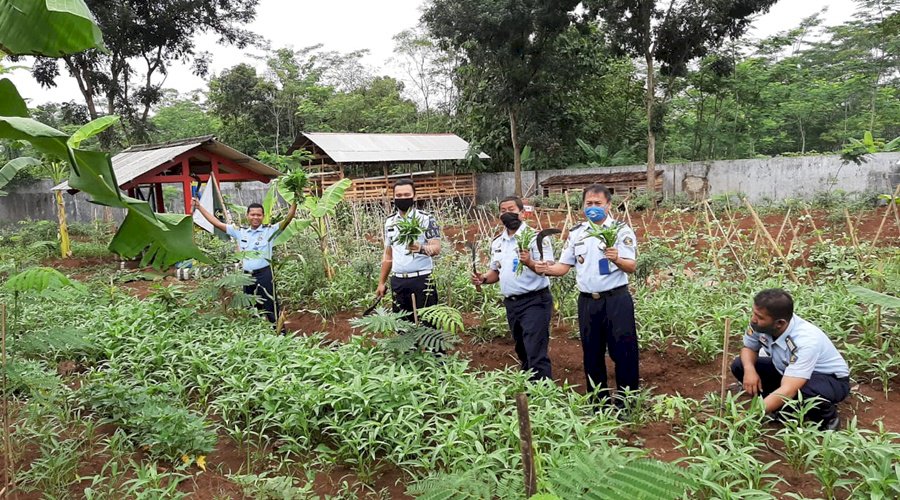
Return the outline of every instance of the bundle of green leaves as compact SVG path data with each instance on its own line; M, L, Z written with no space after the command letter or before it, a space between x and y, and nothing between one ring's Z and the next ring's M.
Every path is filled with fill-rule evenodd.
M294 194L298 203L305 199L304 190L308 183L307 173L299 168L282 178L282 186Z
M517 246L519 251L529 251L536 237L536 232L526 225L516 236ZM525 266L522 261L518 259L515 271L517 275L521 275L524 270Z
M426 229L419 219L419 218L414 215L406 217L402 217L397 221L396 226L398 230L398 235L396 241L407 246L417 242L419 237L423 234Z
M590 226L587 232L588 236L594 237L604 242L607 248L610 248L614 246L617 240L619 228L619 224L614 224L608 227L601 226L589 221Z

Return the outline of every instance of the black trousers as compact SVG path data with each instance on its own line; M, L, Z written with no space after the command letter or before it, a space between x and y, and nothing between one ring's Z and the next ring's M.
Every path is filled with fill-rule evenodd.
M271 267L268 266L264 268L250 272L251 276L255 280L254 284L244 286L243 290L245 294L251 295L255 295L261 299L256 305L257 309L264 313L269 322L276 323L276 298Z
M415 296L415 308L420 309L437 304L438 300L438 296L430 275L407 278L403 278L392 276L390 281L393 299L392 308L393 312L408 312L407 318L412 322L413 302L412 296ZM434 326L430 324L426 326Z
M598 391L598 396L605 397L609 391L605 357L607 349L615 365L616 382L618 391L625 389L636 390L639 386L639 353L634 311L634 303L626 288L620 292L598 299L583 295L578 296L578 313L580 337L583 351L583 359L588 392Z
M508 322L515 344L515 350L520 362L523 371L532 370L531 380L552 379L551 363L548 353L550 326L553 304L553 299L548 287L536 293L524 298L508 298L504 300Z
M849 395L850 387L848 377L838 378L831 374L813 372L806 384L799 390L805 401L817 396L823 399L805 415L807 420L823 424L837 416L836 404L842 401ZM780 387L783 375L777 371L770 357L758 357L755 366L763 387L762 397L766 397ZM732 363L731 370L739 382L743 383L744 367L739 356Z

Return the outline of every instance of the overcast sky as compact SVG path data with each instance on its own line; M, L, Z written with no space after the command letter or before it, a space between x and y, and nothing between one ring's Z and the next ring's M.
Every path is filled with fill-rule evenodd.
M374 73L401 74L397 69L389 67L387 61L392 56L393 44L392 37L398 32L415 26L421 14L422 0L388 0L384 1L364 0L322 1L260 0L256 19L248 28L270 40L273 48L286 47L300 48L321 43L326 49L346 52L358 49L370 49L370 55L363 61L375 69ZM850 18L855 9L853 0L780 0L769 12L756 21L750 35L759 39L796 26L802 19L827 6L829 10L824 17L826 25L839 24ZM83 101L74 81L68 77L60 77L57 88L45 90L35 83L27 71L19 69L10 76L24 97L33 105L51 101ZM215 37L202 36L198 38L197 49L212 52L211 72L217 73L240 62L260 63L249 56L260 51L252 49L240 50L229 46L217 46ZM187 66L179 65L172 67L165 83L165 88L174 88L183 94L195 89L205 89L206 84L204 80L191 74Z

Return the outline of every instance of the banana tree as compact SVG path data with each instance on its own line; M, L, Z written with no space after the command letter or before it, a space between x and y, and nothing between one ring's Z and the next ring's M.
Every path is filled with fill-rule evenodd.
M353 184L351 180L345 178L330 186L324 191L321 197L306 196L300 208L309 216L303 219L296 219L275 238L273 244L285 243L301 232L309 228L313 230L318 240L323 259L325 274L331 280L335 275L330 263L330 253L327 241L328 224L327 220L329 215L333 215L337 206L344 198L346 191ZM290 203L294 198L294 193L284 186L279 186L279 193Z
M71 167L68 180L70 187L84 192L90 196L92 202L106 206L126 209L127 216L109 246L111 251L129 259L143 253L142 265L150 264L158 268L166 267L176 262L192 258L206 262L210 261L192 241L192 218L181 215L154 214L148 202L125 196L120 192L108 153L78 149L77 145L86 138L77 133L70 139L69 135L32 119L25 102L10 79L0 79L0 138L28 141L40 152L50 157L66 159ZM102 36L89 10L83 0L0 0L0 51L16 56L31 55L58 57L93 48L103 49Z
M0 197L8 195L8 193L2 189L13 179L18 172L30 166L36 166L42 164L39 160L29 157L19 157L10 161L0 169Z

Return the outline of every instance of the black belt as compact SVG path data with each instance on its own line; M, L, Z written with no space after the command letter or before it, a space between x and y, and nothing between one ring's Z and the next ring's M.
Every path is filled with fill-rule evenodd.
M628 285L623 285L606 291L589 293L587 292L580 292L580 296L586 298L590 298L598 300L601 299L620 295L628 293Z
M838 377L836 374L832 374L833 377L839 381L844 382L849 382L849 376L842 377Z
M545 287L540 289L524 293L519 295L515 295L507 297L505 297L505 300L515 301L522 300L536 296L546 293L549 293L549 287Z
M248 272L252 275L256 276L270 269L270 266L265 266L265 267L251 271Z

